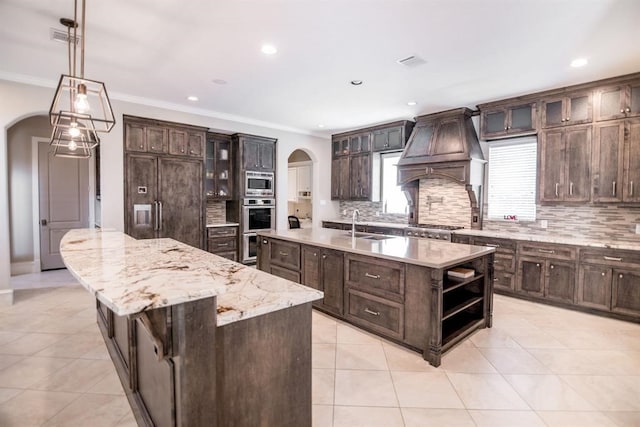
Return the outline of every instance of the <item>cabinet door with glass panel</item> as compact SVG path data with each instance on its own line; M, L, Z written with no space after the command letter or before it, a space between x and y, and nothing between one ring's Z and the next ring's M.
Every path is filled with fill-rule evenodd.
M207 138L205 165L205 190L207 199L214 200L227 200L232 198L232 177L231 146L231 138L227 135L208 133Z
M640 116L640 81L635 81L627 84L612 86L599 89L596 93L596 120L598 121L634 117Z
M536 102L521 103L487 109L481 113L481 138L486 140L509 136L530 134L536 132Z
M592 102L592 91L588 90L579 92L547 98L542 101L542 127L545 128L580 124L591 123L593 119Z

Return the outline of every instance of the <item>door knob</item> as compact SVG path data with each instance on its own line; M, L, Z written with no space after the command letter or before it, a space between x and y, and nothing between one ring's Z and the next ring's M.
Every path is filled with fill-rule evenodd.
M47 220L46 219L42 219L41 221L41 225L44 226L48 225L47 224Z

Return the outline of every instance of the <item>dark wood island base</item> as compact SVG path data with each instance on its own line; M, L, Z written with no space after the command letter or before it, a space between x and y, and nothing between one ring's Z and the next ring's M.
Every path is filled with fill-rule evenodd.
M144 426L311 426L311 302L216 327L216 296L161 308L145 311L138 315L118 316L97 300L98 324L138 424Z

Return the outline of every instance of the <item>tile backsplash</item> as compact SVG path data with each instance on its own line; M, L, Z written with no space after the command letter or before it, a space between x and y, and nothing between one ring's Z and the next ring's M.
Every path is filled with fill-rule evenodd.
M207 201L206 210L206 224L217 224L226 222L226 201Z
M360 216L360 221L383 222L404 224L408 223L408 214L387 214L382 212L383 208L383 202L351 201L340 201L340 214L342 219L352 219L353 209L358 209Z
M421 179L419 183L419 196L418 217L419 223L458 226L466 228L470 228L471 224L471 208L469 196L464 184L457 183L451 180L443 178L431 178L427 179Z

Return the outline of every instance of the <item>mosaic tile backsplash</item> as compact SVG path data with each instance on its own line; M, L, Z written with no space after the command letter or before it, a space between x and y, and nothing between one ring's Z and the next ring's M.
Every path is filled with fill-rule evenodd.
M635 226L640 223L640 207L596 206L591 205L575 206L555 206L537 205L536 212L537 221L531 222L491 221L486 218L486 203L484 207L483 230L527 234L550 235L571 238L581 237L586 239L640 242L640 234L635 234ZM470 229L470 203L468 195L463 185L445 179L432 178L420 180L420 194L418 210L419 222L463 226ZM382 202L354 202L340 201L340 214L346 209L347 213L340 217L350 220L353 209L357 208L360 212L361 220L398 223L408 223L407 215L375 213L382 210ZM541 227L541 220L547 220L547 229Z
M217 224L226 222L226 201L207 201L206 210L206 224Z

